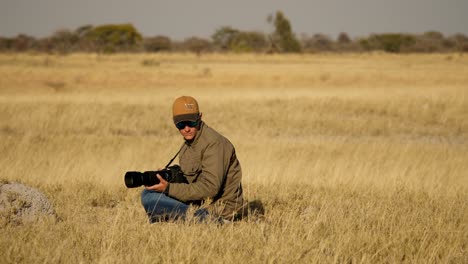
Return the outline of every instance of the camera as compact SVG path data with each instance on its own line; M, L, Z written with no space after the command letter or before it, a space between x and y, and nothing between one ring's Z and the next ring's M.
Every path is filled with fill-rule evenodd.
M158 174L165 180L171 183L178 182L187 182L179 165L174 165L169 167L162 170L156 171L144 171L146 172L130 171L126 172L124 179L127 188L135 188L143 185L147 186L151 186L159 183L160 181L156 175Z

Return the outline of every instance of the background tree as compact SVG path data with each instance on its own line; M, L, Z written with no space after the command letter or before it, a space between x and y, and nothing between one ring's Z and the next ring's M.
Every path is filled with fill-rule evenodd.
M240 34L240 31L231 27L227 26L225 26L216 30L214 34L211 36L213 43L214 47L215 47L222 51L226 51L230 50L232 43L236 36Z
M449 38L452 42L453 40L455 50L461 52L468 52L468 36L465 36L464 34L458 33L460 34L455 34L455 35Z
M115 25L111 24L112 25L104 25L93 28L86 33L86 38L92 41L100 51L108 52L123 51L129 51L134 50L137 46L142 40L142 36L135 28L132 24L119 24Z
M145 51L151 52L170 51L171 49L172 43L169 37L163 36L158 36L150 38L145 38L144 41L144 47Z
M318 33L319 34L315 34L311 37L304 36L302 39L302 45L304 50L308 52L315 52L330 51L334 50L334 44L332 39L328 36L324 34Z
M337 40L338 44L342 45L346 45L351 43L351 40L347 33L343 32L342 32L338 35Z
M210 41L206 39L196 37L192 37L187 39L182 43L182 49L190 51L195 53L200 56L203 52L207 52L212 50L212 45Z
M223 51L244 52L260 52L264 51L267 47L267 39L264 33L260 32L252 31L242 31L235 29L231 27L223 27L219 29L212 35L213 45L216 49Z
M408 49L416 42L414 36L408 34L390 33L385 34L373 34L369 37L365 39L361 39L360 43L364 50L382 50L393 53L398 53L403 50Z
M20 52L22 52L30 50L34 48L36 44L36 40L34 37L23 34L21 34L12 40L12 44L11 48L15 51Z
M414 44L413 42L411 46L405 48L403 51L414 52L441 52L444 47L445 43L445 39L442 33L435 31L430 31L420 35L414 36Z
M79 27L75 30L74 34L78 36L79 39L84 38L93 30L93 26L91 25L86 25Z
M12 50L14 40L10 38L0 37L0 51L2 51L3 52Z
M241 32L235 35L230 45L230 50L236 52L261 52L267 49L267 41L266 37L263 33L252 31L247 32Z
M98 48L96 43L94 43L93 39L92 39L87 36L90 36L93 29L93 25L85 25L77 28L74 32L74 34L78 37L79 41L76 45L76 49L83 52L87 51L88 52L98 51Z
M286 53L295 52L301 52L301 47L299 42L295 36L292 30L289 20L285 17L281 11L277 11L275 16L270 16L266 19L269 23L273 23L275 30L273 34L271 39L274 43L273 44L279 47L281 51Z
M361 49L358 42L353 41L346 32L341 32L338 36L336 40L335 49L335 51L342 52L356 52L361 51Z
M65 30L59 30L54 33L49 39L50 43L53 47L54 50L59 52L60 53L68 53L74 51L79 41L79 37L73 32L69 30L63 29Z

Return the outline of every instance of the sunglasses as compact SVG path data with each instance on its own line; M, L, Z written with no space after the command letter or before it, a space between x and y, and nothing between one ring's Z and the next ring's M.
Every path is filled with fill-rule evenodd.
M191 128L196 127L198 125L198 121L200 120L195 120L197 121L182 121L177 123L176 126L179 130L182 129L183 129L187 126Z

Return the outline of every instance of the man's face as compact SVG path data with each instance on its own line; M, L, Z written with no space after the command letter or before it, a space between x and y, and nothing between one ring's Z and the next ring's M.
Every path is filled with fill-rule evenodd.
M198 117L196 120L188 121L183 121L176 124L176 126L179 130L180 134L184 137L185 140L189 141L194 139L195 138L200 127L201 120L202 116L202 113L198 113Z
M185 140L189 141L194 139L198 131L198 126L193 127L189 127L188 125L181 129L179 129L180 134L184 137Z

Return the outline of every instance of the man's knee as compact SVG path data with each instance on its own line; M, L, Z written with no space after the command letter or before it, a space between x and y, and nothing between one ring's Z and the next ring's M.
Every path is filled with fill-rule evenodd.
M156 196L160 196L160 193L153 191L145 189L144 189L141 194L141 201L142 205L146 208L153 206L154 206L155 201L159 198Z

